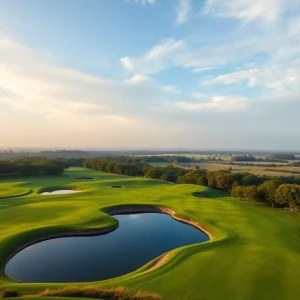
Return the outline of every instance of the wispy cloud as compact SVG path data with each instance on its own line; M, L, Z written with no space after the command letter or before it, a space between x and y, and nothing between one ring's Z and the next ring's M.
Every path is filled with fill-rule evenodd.
M207 67L197 68L192 71L194 73L199 73L207 71L215 70L219 68L217 67L210 66L212 67L207 66L209 67Z
M176 21L179 24L183 24L187 22L190 16L192 8L192 4L193 0L178 0L178 5L176 9L177 16Z
M1 80L0 101L4 101L15 108L37 114L41 114L48 118L55 118L68 120L79 116L89 118L90 122L99 123L99 120L110 119L113 117L120 118L124 121L127 119L129 124L140 118L138 116L141 110L147 110L148 102L155 102L158 95L162 95L160 89L146 86L140 87L132 86L128 84L87 74L74 70L64 68L53 65L47 59L29 48L25 47L17 42L6 39L0 39L0 54ZM143 76L136 76L130 79L132 83L144 82L147 78Z
M271 91L275 93L289 91L299 91L300 83L300 61L298 60L280 65L262 67L260 68L243 70L239 71L218 76L212 79L204 81L201 86L217 85L221 85L238 84L242 82L245 82L247 86L251 88L258 87L263 88L265 92Z
M248 105L248 101L245 97L233 96L213 96L209 100L207 96L201 95L200 99L196 101L191 101L179 102L174 105L181 109L189 111L211 111L222 112L235 111L245 109Z
M278 20L284 13L294 8L299 7L300 1L298 0L233 0L206 0L204 11L205 14L213 15L221 17L234 18L246 22L257 20L268 22L274 22Z
M168 39L150 49L143 57L139 58L135 58L125 57L120 59L122 66L128 71L133 73L142 74L149 74L158 72L163 70L167 67L174 65L181 61L185 60L182 55L186 50L186 44L180 40Z
M151 5L155 4L156 0L126 0L127 2L139 4L145 5L146 4L151 4Z
M135 75L130 78L124 81L127 83L132 84L137 84L148 83L152 82L151 78L150 78L147 76L141 74L137 74Z

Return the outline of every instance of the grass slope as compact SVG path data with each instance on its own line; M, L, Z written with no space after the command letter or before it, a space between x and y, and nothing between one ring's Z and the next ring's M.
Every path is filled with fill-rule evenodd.
M0 200L0 267L0 288L16 288L23 293L31 293L40 291L46 288L60 288L65 284L29 284L12 282L3 274L4 261L11 252L27 240L60 232L113 226L117 223L114 218L98 210L108 206L129 203L140 203L161 205L174 209L177 215L200 222L213 236L212 240L202 244L184 247L174 250L165 263L153 270L147 271L143 268L125 276L92 284L106 287L125 286L132 290L143 290L156 292L168 300L178 299L185 300L247 300L254 299L291 300L298 299L300 294L300 216L287 211L255 206L227 197L224 193L193 185L171 185L155 180L121 176L77 168L73 168L60 177L18 178L15 182L11 179L0 181L0 189L8 185L17 186L33 192L21 197ZM83 190L83 193L44 196L37 193L41 188L51 188L53 187L74 188ZM80 181L73 179L80 176L95 177L94 181ZM201 192L209 198L197 198L191 195L195 192ZM123 189L112 189L111 185L121 185ZM1 197L6 197L3 191Z

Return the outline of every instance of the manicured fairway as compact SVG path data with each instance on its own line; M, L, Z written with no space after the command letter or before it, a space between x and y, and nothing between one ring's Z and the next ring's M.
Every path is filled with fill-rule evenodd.
M104 286L125 286L133 290L140 289L159 293L167 300L179 299L184 300L248 300L252 299L277 300L294 300L300 298L300 215L291 213L287 211L255 206L227 197L222 193L194 185L171 185L158 181L132 177L127 177L81 169L70 169L61 177L22 178L7 180L0 180L0 288L13 287L24 293L34 293L49 287L53 288L63 286L63 284L28 284L11 282L3 272L4 262L13 249L30 239L46 236L55 233L111 226L116 224L115 219L100 211L101 208L114 205L130 203L139 204L154 204L160 206L166 206L175 210L177 215L197 221L213 235L213 239L205 243L181 248L174 251L162 265L154 270L143 272L143 269L119 278L92 284ZM44 196L37 193L42 188L82 189L81 193L65 195L54 195ZM24 196L2 199L4 197L11 197L10 188L33 192ZM73 179L80 176L95 177L93 181L80 181ZM209 198L196 198L191 194L200 191ZM114 189L110 186L122 186L122 189ZM20 191L13 196L24 194Z

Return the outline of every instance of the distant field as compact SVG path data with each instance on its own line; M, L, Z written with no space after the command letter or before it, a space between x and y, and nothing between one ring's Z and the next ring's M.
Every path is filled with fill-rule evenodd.
M224 163L205 162L201 163L195 163L181 164L181 166L188 168L195 168L197 165L198 167L206 169L210 171L224 170L228 170L230 167L232 172L249 172L258 175L284 176L285 176L298 175L296 174L284 172L281 172L281 170L286 171L293 171L300 172L300 167L272 167L250 166L246 166L231 165ZM264 169L272 169L275 171L269 171Z
M178 154L171 153L167 154L163 154L145 155L146 156L183 156L192 158L197 159L203 159L214 158L214 157L217 159L221 158L222 160L229 161L231 160L231 156L227 155L218 154L217 156L214 154L210 154L188 153L182 153Z
M189 157L195 159L216 159L216 160L220 159L224 161L231 161L232 157L237 155L233 154L224 154L220 153L220 154L213 153L209 154L195 153L182 153L178 154L170 153L166 153L162 154L144 155L142 156L182 156ZM253 156L257 159L268 159L269 155L270 154L254 154L248 153ZM249 163L259 164L269 164L273 162L261 162L257 161L259 162L252 162ZM285 163L277 162L275 163L279 165L282 164L287 164ZM300 162L300 155L296 156L297 160L299 160ZM289 163L293 163L296 160L290 160ZM247 155L246 153L242 155ZM250 162L244 162L244 163L248 163ZM243 162L239 162L239 163L243 163Z

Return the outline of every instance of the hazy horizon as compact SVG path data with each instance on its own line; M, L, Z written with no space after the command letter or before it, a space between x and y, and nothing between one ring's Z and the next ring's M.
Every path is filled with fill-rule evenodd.
M300 151L299 149L274 149L244 148L191 148L158 148L160 147L154 148L149 147L147 148L136 148L108 147L69 147L9 147L0 147L0 152L13 150L11 151L17 152L29 152L52 151L60 151L64 150L68 151L72 151L103 152L115 151L124 152L135 152L142 151L157 152L168 152L172 153L181 152L216 152L241 153L293 153L299 155Z
M250 0L99 0L51 0L1 0L0 5L0 107L1 149L23 148L64 149L200 149L220 149L286 151L300 151L299 129L300 125L300 0L274 0L270 1Z

